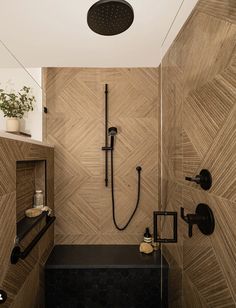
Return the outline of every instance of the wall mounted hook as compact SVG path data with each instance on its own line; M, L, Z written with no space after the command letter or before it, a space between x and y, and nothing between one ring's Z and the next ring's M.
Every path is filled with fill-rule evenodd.
M195 214L189 214L185 215L184 213L184 209L185 208L181 207L181 218L187 223L189 227L188 231L188 235L191 239L192 235L192 229L194 224L196 224L201 232L206 235L210 235L214 232L215 224L214 216L212 211L208 205L204 204L200 204L199 203L196 209Z
M185 177L185 180L189 181L194 182L201 186L201 188L205 190L209 190L211 188L212 184L212 177L210 172L206 169L202 169L200 172L200 174L195 176L196 177Z

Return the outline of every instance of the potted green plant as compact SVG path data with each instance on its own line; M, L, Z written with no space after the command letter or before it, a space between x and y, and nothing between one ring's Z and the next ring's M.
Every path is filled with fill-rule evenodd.
M34 96L31 93L31 88L25 86L17 93L11 92L9 93L0 88L0 109L3 113L6 118L6 131L11 132L19 132L20 126L19 119L22 119L25 113L31 111L33 111L33 103L36 101Z

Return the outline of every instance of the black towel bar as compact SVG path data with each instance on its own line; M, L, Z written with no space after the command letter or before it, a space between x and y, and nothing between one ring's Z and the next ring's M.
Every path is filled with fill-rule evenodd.
M54 222L56 218L54 215L53 217L47 216L46 219L46 223L44 227L41 230L35 237L32 241L24 250L25 251L21 251L21 249L19 246L15 246L12 251L11 256L11 264L15 264L20 260L18 259L22 259L24 260L32 250L48 229L53 222Z

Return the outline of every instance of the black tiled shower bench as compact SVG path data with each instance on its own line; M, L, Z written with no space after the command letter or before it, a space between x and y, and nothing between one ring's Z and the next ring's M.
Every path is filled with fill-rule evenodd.
M148 308L167 307L168 297L168 264L161 255L160 251L155 252L150 255L144 255L139 252L139 247L134 245L62 245L55 246L45 266L46 302L46 308L135 308L139 308L143 307ZM161 304L161 279L163 288L162 297L162 307Z

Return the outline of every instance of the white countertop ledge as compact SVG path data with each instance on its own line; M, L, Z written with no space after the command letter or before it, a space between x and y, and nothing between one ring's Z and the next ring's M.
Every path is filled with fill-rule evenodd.
M25 142L39 145L53 148L54 146L47 143L32 139L30 137L26 137L19 135L17 135L5 132L0 130L0 138L3 138L15 140L23 142Z

